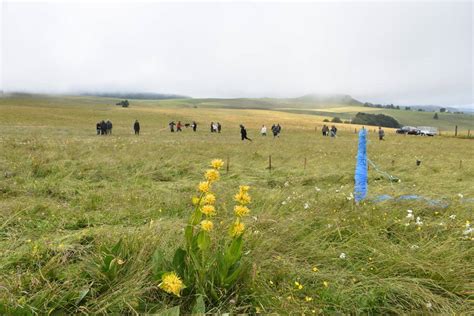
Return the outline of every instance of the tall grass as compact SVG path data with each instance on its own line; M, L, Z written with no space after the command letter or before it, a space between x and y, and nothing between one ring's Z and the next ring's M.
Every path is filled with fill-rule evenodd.
M31 99L0 106L0 314L89 313L156 313L178 305L184 313L191 312L196 297L175 297L160 290L152 272L152 255L158 247L171 257L174 249L183 245L183 232L192 208L191 198L209 160L215 157L230 158L230 172L223 170L216 195L223 198L218 202L217 233L224 234L234 205L230 193L243 182L252 186L252 213L247 225L243 258L248 268L234 289L219 301L206 300L207 312L256 313L325 313L402 314L406 313L465 314L472 312L474 279L472 235L462 235L467 221L472 222L474 165L471 140L440 137L426 138L388 134L384 143L369 134L368 157L381 169L401 179L399 183L391 182L371 168L369 172L369 196L416 194L443 203L432 205L422 200L367 202L356 206L351 198L356 148L356 134L343 128L337 139L323 138L313 130L322 123L318 117L252 110L175 109L147 106L124 109L105 104L95 104L96 99L74 99L54 102ZM170 119L199 122L198 132L168 133L166 126ZM281 123L284 131L279 139L259 137L257 127ZM108 118L114 122L113 136L94 136L95 121ZM224 127L222 135L208 133L207 122L211 120L220 121ZM240 142L238 126L242 122L248 127L252 143ZM131 125L137 117L141 122L143 134L136 138L131 132ZM104 260L112 253L117 260L113 270L104 269ZM406 218L408 208L424 222L421 227ZM272 171L267 170L269 154L272 158ZM112 252L120 239L122 245ZM423 162L417 168L416 159Z

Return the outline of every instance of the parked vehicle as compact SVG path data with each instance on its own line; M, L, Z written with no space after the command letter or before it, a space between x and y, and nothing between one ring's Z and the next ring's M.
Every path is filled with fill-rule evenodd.
M396 133L401 134L418 135L420 134L420 130L418 128L410 126L405 126L401 128L396 130Z
M418 127L418 128L420 132L420 135L427 136L434 136L438 134L438 130L434 127L425 126L422 126Z

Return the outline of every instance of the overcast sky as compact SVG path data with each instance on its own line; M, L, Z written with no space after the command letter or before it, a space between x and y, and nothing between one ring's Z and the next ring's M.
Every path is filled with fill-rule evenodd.
M259 3L142 3L102 4L32 3L10 3L4 1L1 16L2 25L1 68L3 90L9 91L55 92L102 91L127 91L172 93L200 97L294 97L309 93L338 93L349 94L362 101L402 104L473 105L473 2L375 2Z

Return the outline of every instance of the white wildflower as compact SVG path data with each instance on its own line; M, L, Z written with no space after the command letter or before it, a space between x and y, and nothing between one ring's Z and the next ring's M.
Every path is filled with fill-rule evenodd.
M285 205L286 205L286 201L284 201L280 204Z
M341 259L346 259L346 254L343 252L342 252L339 257Z
M416 219L416 223L414 223L418 226L422 226L423 224L423 222L422 222L420 217L417 217Z
M419 246L415 245L412 245L410 248L413 250L419 249Z
M315 190L318 192L322 191L321 190L320 188L316 187L315 186Z
M304 205L304 209L308 209L309 208L309 204L307 201Z
M448 217L453 220L456 219L456 215L453 214Z
M289 182L287 180L284 184L285 187L288 187L289 186Z
M462 199L464 197L463 194L459 193L458 192L458 197Z
M432 306L431 302L427 302L429 303L426 303L426 307L429 309L433 308L432 307Z

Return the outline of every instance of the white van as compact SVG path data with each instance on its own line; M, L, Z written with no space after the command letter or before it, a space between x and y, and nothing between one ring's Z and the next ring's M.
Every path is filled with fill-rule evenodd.
M420 126L418 127L417 127L420 132L419 135L428 136L434 136L438 134L438 132L437 128L433 127L425 126Z

